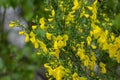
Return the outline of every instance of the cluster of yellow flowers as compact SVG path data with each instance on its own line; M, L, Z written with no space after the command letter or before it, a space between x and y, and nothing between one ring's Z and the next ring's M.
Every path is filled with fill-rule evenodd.
M94 0L94 2L90 2L89 0L65 0L67 1L62 0L58 0L56 4L58 5L57 10L55 10L53 6L49 5L48 6L45 10L46 11L51 11L50 15L49 16L47 20L43 17L39 19L39 24L37 25L33 25L31 31L20 31L19 33L20 35L24 34L26 36L25 41L28 42L30 41L38 51L37 53L41 53L41 56L45 53L48 58L48 62L45 63L44 66L47 70L47 76L50 80L53 79L60 80L64 79L69 80L73 79L74 80L92 80L97 78L93 75L99 76L101 74L107 74L106 64L104 63L108 63L104 61L103 63L102 58L99 57L107 53L109 54L109 56L104 56L116 60L119 64L120 62L120 36L116 37L114 33L109 30L112 26L112 23L107 15L103 13L97 13L98 9L97 4L98 4L98 0ZM14 23L13 21L9 26L13 27ZM96 70L95 69L96 65L100 67ZM100 15L101 19L98 19ZM106 53L105 53L101 51L105 51ZM95 71L98 71L98 75L97 72Z
M62 78L65 74L65 68L63 66L59 66L53 69L52 70L51 66L48 66L47 64L43 65L45 66L46 69L47 67L49 75L53 76L56 80L62 80ZM51 77L51 79L52 79L52 78Z

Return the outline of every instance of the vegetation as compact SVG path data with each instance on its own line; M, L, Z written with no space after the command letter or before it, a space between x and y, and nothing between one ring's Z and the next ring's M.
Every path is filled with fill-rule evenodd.
M10 25L9 25L12 29L15 25L19 25L24 29L18 33L21 35L25 35L25 42L30 43L31 43L34 48L32 52L30 48L29 50L25 51L25 55L27 55L26 51L27 52L31 51L30 52L27 57L31 60L29 66L33 66L29 68L33 70L34 72L37 66L33 64L36 62L40 65L44 64L44 66L46 69L46 75L49 80L103 80L115 80L119 77L117 73L116 72L116 68L120 63L120 38L119 34L120 30L119 23L120 19L119 8L120 1L118 0L110 0L112 1L107 0L101 1L103 0L65 0L45 0L45 4L43 9L46 13L50 13L45 16L41 17L39 15L35 14L36 16L31 20L33 24L32 25L30 29L28 28L30 27L26 28L20 23L15 21L11 21ZM32 80L33 75L31 74L31 76L28 76L25 80L29 79ZM11 67L9 68L15 70L16 68L14 64L13 68ZM0 59L0 63L3 63L4 59ZM25 73L25 75L30 75L29 71L28 73ZM2 64L3 65L1 69L6 67ZM26 65L24 62L22 67ZM15 54L20 56L20 53ZM12 62L16 61L16 58L14 61L14 58ZM25 68L21 68L24 69L25 69L26 72L26 68ZM17 68L17 69L22 69L20 68ZM24 71L23 73L20 74L24 74ZM6 55L5 58L7 58Z

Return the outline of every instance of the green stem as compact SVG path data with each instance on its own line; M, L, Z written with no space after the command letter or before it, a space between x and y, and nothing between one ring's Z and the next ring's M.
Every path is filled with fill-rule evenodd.
M4 23L6 11L6 8L4 8L3 17L2 16L1 26L1 30L0 28L1 37L0 35L1 39L0 42L3 43L4 43Z

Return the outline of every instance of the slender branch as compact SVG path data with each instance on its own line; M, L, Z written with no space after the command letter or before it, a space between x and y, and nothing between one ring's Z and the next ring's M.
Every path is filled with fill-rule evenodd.
M3 44L4 40L4 28L5 16L6 12L6 8L5 6L2 19L1 24L1 41Z

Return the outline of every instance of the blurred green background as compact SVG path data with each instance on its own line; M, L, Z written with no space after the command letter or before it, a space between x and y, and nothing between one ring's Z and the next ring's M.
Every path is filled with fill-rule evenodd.
M44 7L44 0L0 0L0 80L44 80L44 74L45 73L40 71L40 70L45 59L45 57L41 58L40 56L35 53L35 49L33 47L30 43L25 44L25 46L21 48L18 47L14 45L9 43L7 39L8 35L12 30L6 31L4 27L5 21L5 16L9 16L10 15L5 15L7 11L7 9L11 7L15 10L18 6L20 8L21 12L20 11L19 16L23 18L27 23L29 28L33 23L32 24L32 19L37 16L42 17L42 16L46 16L46 12L45 14L43 7ZM42 75L42 78L41 79L38 77L41 77Z

